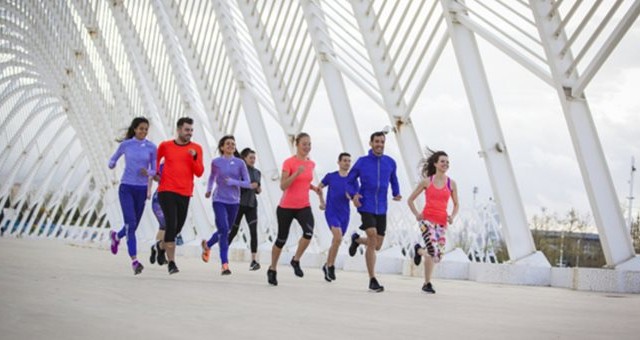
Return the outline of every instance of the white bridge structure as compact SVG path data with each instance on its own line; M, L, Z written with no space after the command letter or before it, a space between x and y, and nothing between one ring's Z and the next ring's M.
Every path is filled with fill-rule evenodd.
M275 231L275 209L281 194L278 184L281 160L278 150L291 150L294 136L302 130L318 137L325 127L306 124L316 101L326 101L331 112L322 112L329 128L336 128L339 141L314 139L314 143L336 143L336 155L344 149L356 157L365 153L370 131L360 131L345 78L388 116L389 135L401 150L398 161L405 199L419 177L416 161L423 151L411 115L445 50L453 50L477 133L480 153L486 167L510 261L506 264L472 264L461 262L440 265L439 276L492 281L620 291L640 291L640 258L635 253L584 91L640 14L640 0L166 0L0 0L0 207L4 208L0 220L4 235L106 242L109 228L119 228L122 222L117 193L123 162L113 172L105 165L117 145L115 141L134 116L147 116L152 123L148 139L157 142L172 138L178 117L189 116L196 120L194 140L204 145L206 173L197 183L182 238L188 244L209 236L214 229L212 208L203 196L210 161L216 152L216 140L226 134L248 134L259 159L257 167L262 171L264 192L260 197L261 249L269 249ZM556 271L534 245L509 154L478 45L478 39L485 40L548 85L559 99L606 258L606 269L597 269L596 280L576 286L581 277L593 277L592 272ZM417 236L404 204L391 214L385 253L406 263L403 252ZM317 232L310 254L321 254L329 246L322 213L316 210ZM156 224L149 207L137 232L142 243L154 239ZM404 263L397 271L421 273Z

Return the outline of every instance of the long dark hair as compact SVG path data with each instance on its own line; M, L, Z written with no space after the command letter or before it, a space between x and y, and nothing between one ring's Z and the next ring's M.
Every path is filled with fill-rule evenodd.
M232 140L235 142L235 137L232 135L225 135L219 140L218 147L218 151L222 156L224 153L222 149L222 148L227 140L231 139ZM237 146L236 148L233 155L236 157L240 158L240 155L237 150Z
M419 166L421 170L421 174L422 178L427 178L434 175L436 172L435 164L442 155L448 157L447 153L443 151L434 151L427 147L425 153L425 157L420 161Z
M147 118L143 117L135 117L131 122L129 127L128 127L126 132L124 138L122 138L116 139L117 142L121 142L132 138L135 136L135 130L140 124L145 123L149 126L149 122Z

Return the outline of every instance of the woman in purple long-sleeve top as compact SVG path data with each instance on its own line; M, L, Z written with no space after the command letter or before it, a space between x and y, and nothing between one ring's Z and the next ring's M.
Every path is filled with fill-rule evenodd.
M220 253L220 257L222 265L221 275L227 275L231 274L228 263L228 236L230 228L234 222L239 208L240 198L240 188L250 188L255 189L257 183L251 183L247 168L243 160L237 156L235 138L231 135L227 135L220 139L218 146L218 150L221 156L212 160L211 166L211 172L205 197L210 198L214 181L216 184L216 188L213 194L213 208L217 230L208 241L202 240L202 258L204 262L209 262L210 248L217 243L219 243Z
M120 240L126 236L127 240L128 253L132 260L132 268L135 275L140 274L144 268L137 258L137 247L135 233L144 210L145 202L149 197L148 189L149 178L155 175L157 146L146 138L150 122L145 117L135 117L126 132L125 138L121 140L118 148L109 161L108 168L113 169L120 157L124 155L125 161L125 167L119 188L119 198L124 220L124 225L118 232L111 230L110 235L112 254L117 254Z

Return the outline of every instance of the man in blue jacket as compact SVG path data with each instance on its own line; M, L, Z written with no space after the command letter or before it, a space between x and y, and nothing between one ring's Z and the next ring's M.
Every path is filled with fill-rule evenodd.
M401 198L396 171L396 163L392 158L384 154L384 148L386 137L384 132L374 132L369 139L371 148L366 156L360 157L350 171L347 178L347 190L362 219L361 229L365 231L367 237L360 237L356 232L351 235L351 244L349 248L349 255L354 256L360 243L366 246L365 257L368 273L370 278L369 289L376 292L382 292L384 288L375 277L375 271L376 251L381 249L384 239L386 228L387 199L389 183L391 184L393 200L400 202Z

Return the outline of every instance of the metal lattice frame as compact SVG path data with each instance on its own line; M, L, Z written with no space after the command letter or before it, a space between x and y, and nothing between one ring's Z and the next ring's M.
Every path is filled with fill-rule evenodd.
M0 3L0 178L0 204L6 208L0 223L10 234L73 238L80 240L104 239L107 228L122 223L116 193L121 163L115 172L106 169L105 162L115 148L114 138L133 116L144 115L151 119L150 139L156 141L171 138L175 119L188 114L198 121L197 139L210 157L214 156L216 139L237 130L238 119L245 118L260 158L267 195L262 195L263 234L274 235L274 213L280 194L278 186L279 165L272 145L283 142L266 130L267 120L279 124L288 146L304 126L321 81L324 85L343 148L356 156L364 151L344 77L356 86L387 114L400 148L405 184L413 185L418 178L413 161L422 151L410 116L449 42L457 59L503 228L510 258L517 262L536 254L505 141L492 98L476 38L487 41L558 92L608 264L611 268L632 261L635 257L584 91L640 12L640 1L593 1L531 0L527 1L433 0L405 1L381 0L327 1L224 0L80 1L7 0ZM189 240L212 231L212 213L201 192L205 183L202 178L196 187L189 225L182 237ZM390 246L407 244L411 236L403 229L404 219L391 215ZM142 239L153 237L154 223L148 212L141 226Z

